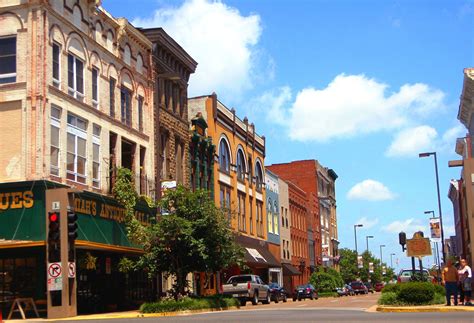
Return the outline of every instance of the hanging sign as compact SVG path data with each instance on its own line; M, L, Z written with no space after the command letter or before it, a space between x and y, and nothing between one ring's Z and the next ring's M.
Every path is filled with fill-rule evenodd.
M359 269L363 268L363 260L362 256L358 255L357 258L358 267Z
M369 273L373 273L374 271L374 264L371 262L369 262Z
M441 230L440 219L438 218L431 218L430 221L430 227L431 235L431 239L436 241L440 241L441 237Z

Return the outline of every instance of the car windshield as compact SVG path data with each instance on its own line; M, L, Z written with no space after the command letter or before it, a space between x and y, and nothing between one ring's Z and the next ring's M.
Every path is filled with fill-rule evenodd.
M299 289L303 289L308 287L305 285L300 285L296 288Z
M279 285L276 283L272 283L268 286L271 288L279 288Z
M362 285L362 283L360 282L352 282L351 285L353 287L361 287Z
M239 276L231 277L228 281L227 283L230 284L236 284L250 282L252 281L252 276L248 275L244 276Z

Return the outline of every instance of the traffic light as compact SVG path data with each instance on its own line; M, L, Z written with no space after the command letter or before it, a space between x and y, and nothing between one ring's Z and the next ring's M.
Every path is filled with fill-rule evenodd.
M56 262L60 261L60 212L48 212L48 256L49 262Z
M402 250L405 251L406 239L406 233L404 232L400 232L399 235L399 243L402 247Z
M68 226L68 241L73 243L76 240L77 236L77 231L78 227L76 221L77 223L77 216L74 211L70 210L68 210L67 215L67 219L68 223L67 228Z

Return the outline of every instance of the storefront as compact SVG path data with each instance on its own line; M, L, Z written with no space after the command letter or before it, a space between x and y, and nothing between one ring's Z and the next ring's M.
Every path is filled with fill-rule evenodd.
M155 285L145 272L122 273L118 268L122 257L137 258L142 252L139 246L133 245L128 240L124 223L125 211L115 200L109 197L89 192L75 193L73 200L73 208L78 217L78 237L76 241L76 263L77 305L78 313L95 313L136 308L145 301L153 299L156 290ZM31 297L38 304L44 304L47 296L46 275L46 219L47 209L45 203L46 190L62 186L48 181L34 181L28 182L0 184L0 305L5 316L14 298ZM141 201L135 209L135 216L146 225L155 219L156 213ZM61 214L61 218L65 220L65 215Z

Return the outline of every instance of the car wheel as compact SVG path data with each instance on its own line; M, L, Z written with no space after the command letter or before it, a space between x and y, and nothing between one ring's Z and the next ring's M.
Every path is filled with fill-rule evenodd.
M246 302L248 302L244 299L242 299L240 300L240 304L242 307L246 306Z
M301 301L303 299L300 297L298 297L298 301Z
M258 293L256 292L254 292L254 295L252 299L252 305L257 305L258 303Z
M279 301L279 297L277 294L275 297L275 303L278 303Z
M283 297L283 302L286 303L287 301L287 297L286 293Z
M293 302L294 302L298 299L296 297L293 297Z
M268 292L266 298L262 303L265 304L270 304L271 300L270 294Z
M310 296L310 300L314 300L314 295L312 293Z

